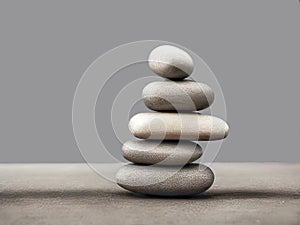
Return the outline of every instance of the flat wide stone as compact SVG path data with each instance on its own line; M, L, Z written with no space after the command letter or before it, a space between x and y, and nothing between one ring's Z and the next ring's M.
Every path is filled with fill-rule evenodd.
M123 144L122 151L124 158L134 163L143 164L148 164L171 165L184 165L192 162L200 158L202 154L202 150L201 146L196 143L189 141L179 141L181 142L173 141L167 141L159 142L161 141L143 140L130 140Z
M132 134L138 138L144 139L161 140L201 140L205 141L210 140L219 140L224 138L228 135L229 127L226 122L219 118L213 116L207 115L202 115L198 113L139 113L132 117L129 123L129 128Z

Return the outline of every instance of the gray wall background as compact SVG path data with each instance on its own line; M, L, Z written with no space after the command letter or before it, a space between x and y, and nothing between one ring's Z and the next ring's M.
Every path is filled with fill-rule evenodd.
M215 73L222 87L227 105L228 121L231 128L230 135L224 143L216 161L270 161L299 162L300 116L299 98L300 66L300 3L296 0L263 0L243 1L239 0L215 1L102 1L30 1L2 1L0 3L0 100L1 104L0 129L0 162L84 162L76 145L72 130L71 114L73 95L78 82L86 68L100 55L121 44L138 40L151 39L171 41L187 47L202 57ZM120 152L118 143L111 143L117 156ZM136 109L146 110L141 103Z

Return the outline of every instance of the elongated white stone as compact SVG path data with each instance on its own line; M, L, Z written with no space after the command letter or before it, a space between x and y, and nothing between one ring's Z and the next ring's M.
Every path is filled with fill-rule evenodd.
M213 116L207 115L202 115L198 113L180 113L182 114L174 113L140 113L131 118L129 124L129 128L132 134L137 137L142 139L165 140L217 140L225 138L228 134L229 127L226 122L219 118Z

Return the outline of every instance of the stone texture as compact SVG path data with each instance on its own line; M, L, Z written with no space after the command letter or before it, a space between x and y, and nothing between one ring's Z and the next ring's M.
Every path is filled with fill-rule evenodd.
M190 55L186 52L181 49L174 46L167 45L163 45L153 49L149 56L149 66L153 72L165 78L174 79L183 79L187 77L192 73L193 69L193 61Z
M198 113L183 113L179 114L175 113L139 113L132 117L129 123L129 128L131 132L135 137L143 139L162 140L201 140L205 141L210 140L217 140L225 138L228 134L229 127L226 122L219 118L213 116L207 115L202 115Z
M122 148L122 153L124 158L134 163L143 164L155 164L159 163L159 165L184 165L192 162L200 158L202 154L202 148L196 143L188 141L179 141L181 142L173 141L167 141L159 142L161 141L141 140L132 140L125 143Z
M201 164L189 164L182 168L178 167L154 166L144 166L132 164L124 166L119 170L116 176L117 182L120 186L128 190L138 193L151 195L166 196L175 196L192 195L201 193L205 191L210 188L213 183L214 179L214 175L212 171L207 167Z
M193 81L185 80L176 82L172 81L167 81L153 82L148 84L143 90L143 97L145 105L150 109L157 111L193 111L205 109L211 105L214 99L214 93L212 89L206 84L200 83Z

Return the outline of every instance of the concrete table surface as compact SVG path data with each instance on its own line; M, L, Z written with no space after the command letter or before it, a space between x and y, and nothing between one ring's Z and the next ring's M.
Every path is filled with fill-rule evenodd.
M300 224L300 164L258 163L216 163L211 166L217 177L212 188L204 194L195 197L185 198L167 198L149 197L133 194L102 178L94 172L85 164L0 164L0 224L63 224L103 224L107 225L128 224L138 225L145 224L258 224Z

